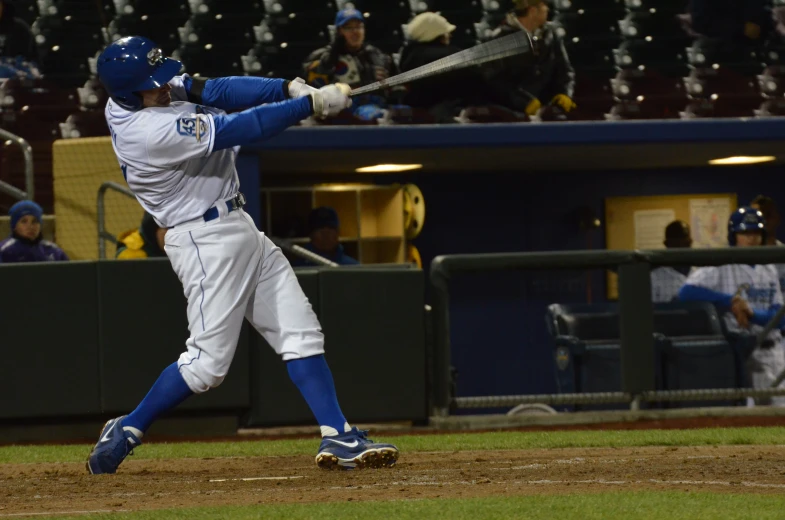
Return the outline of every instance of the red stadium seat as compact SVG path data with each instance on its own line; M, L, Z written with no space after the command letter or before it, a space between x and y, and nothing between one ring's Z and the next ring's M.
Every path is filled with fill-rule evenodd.
M110 133L106 121L103 110L91 110L76 112L68 116L65 121L59 124L60 136L65 139L72 138L108 136Z
M664 76L652 70L625 69L618 72L616 76L610 81L614 96L620 99L635 100L640 96L676 99L683 107L686 100L686 95L683 80Z
M501 106L495 105L487 105L485 106L471 106L466 108L461 111L460 115L456 118L459 123L464 124L510 123L523 123L531 120L527 115L513 111Z
M624 14L625 8L623 0L553 0L552 5L553 9L559 12L596 11L611 11Z
M617 102L605 116L605 119L610 121L627 120L673 119L679 118L679 112L670 107L668 101L655 98L649 98L641 97L640 99L632 100L622 100Z

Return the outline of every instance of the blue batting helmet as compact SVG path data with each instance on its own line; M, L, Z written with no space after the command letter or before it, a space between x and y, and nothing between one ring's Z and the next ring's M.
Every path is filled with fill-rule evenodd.
M762 242L765 242L766 238L765 221L762 212L751 207L741 207L730 215L728 223L728 243L732 246L736 246L736 233L740 232L759 231L762 235Z
M157 88L167 83L180 71L183 63L164 56L160 48L148 38L136 36L131 36L119 39L106 47L97 60L97 71L100 80L107 90L112 100L124 108L131 110L138 110L142 108L142 97L136 92Z

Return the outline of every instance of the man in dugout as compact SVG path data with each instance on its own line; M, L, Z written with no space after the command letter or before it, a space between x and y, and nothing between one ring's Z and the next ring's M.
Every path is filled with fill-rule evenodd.
M508 108L534 116L544 107L552 107L562 117L577 107L572 98L574 93L575 75L562 39L557 33L554 25L548 22L549 7L545 0L513 0L513 8L493 33L493 38L499 38L518 31L527 31L532 38L534 54L533 60L528 56L515 56L494 62L485 67L488 82L498 103Z

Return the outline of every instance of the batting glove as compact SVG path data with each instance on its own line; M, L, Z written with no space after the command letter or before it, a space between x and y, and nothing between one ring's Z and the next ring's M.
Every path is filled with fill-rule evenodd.
M323 87L311 93L314 114L318 117L336 116L342 111L352 105L352 101L349 97L350 87L345 84L338 83Z
M289 97L293 99L307 96L312 93L319 90L307 84L304 79L298 77L294 80L289 83L288 87Z

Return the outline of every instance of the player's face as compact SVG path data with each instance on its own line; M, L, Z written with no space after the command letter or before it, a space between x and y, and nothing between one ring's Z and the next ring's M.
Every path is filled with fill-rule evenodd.
M35 240L39 235L41 231L41 224L33 215L24 215L17 223L14 230L21 237L31 240Z
M364 23L358 20L351 20L339 28L341 35L345 38L347 50L356 51L362 47L365 37L365 28Z
M142 97L143 101L143 105L145 108L150 107L167 107L172 101L170 92L172 87L168 83L158 88L149 90L141 91L139 93Z
M334 251L337 247L339 242L338 237L338 230L331 228L322 228L311 232L311 241L314 248L319 251L330 252Z
M748 231L744 232L740 232L736 234L737 247L747 247L760 246L762 243L762 237L761 233L754 231Z

